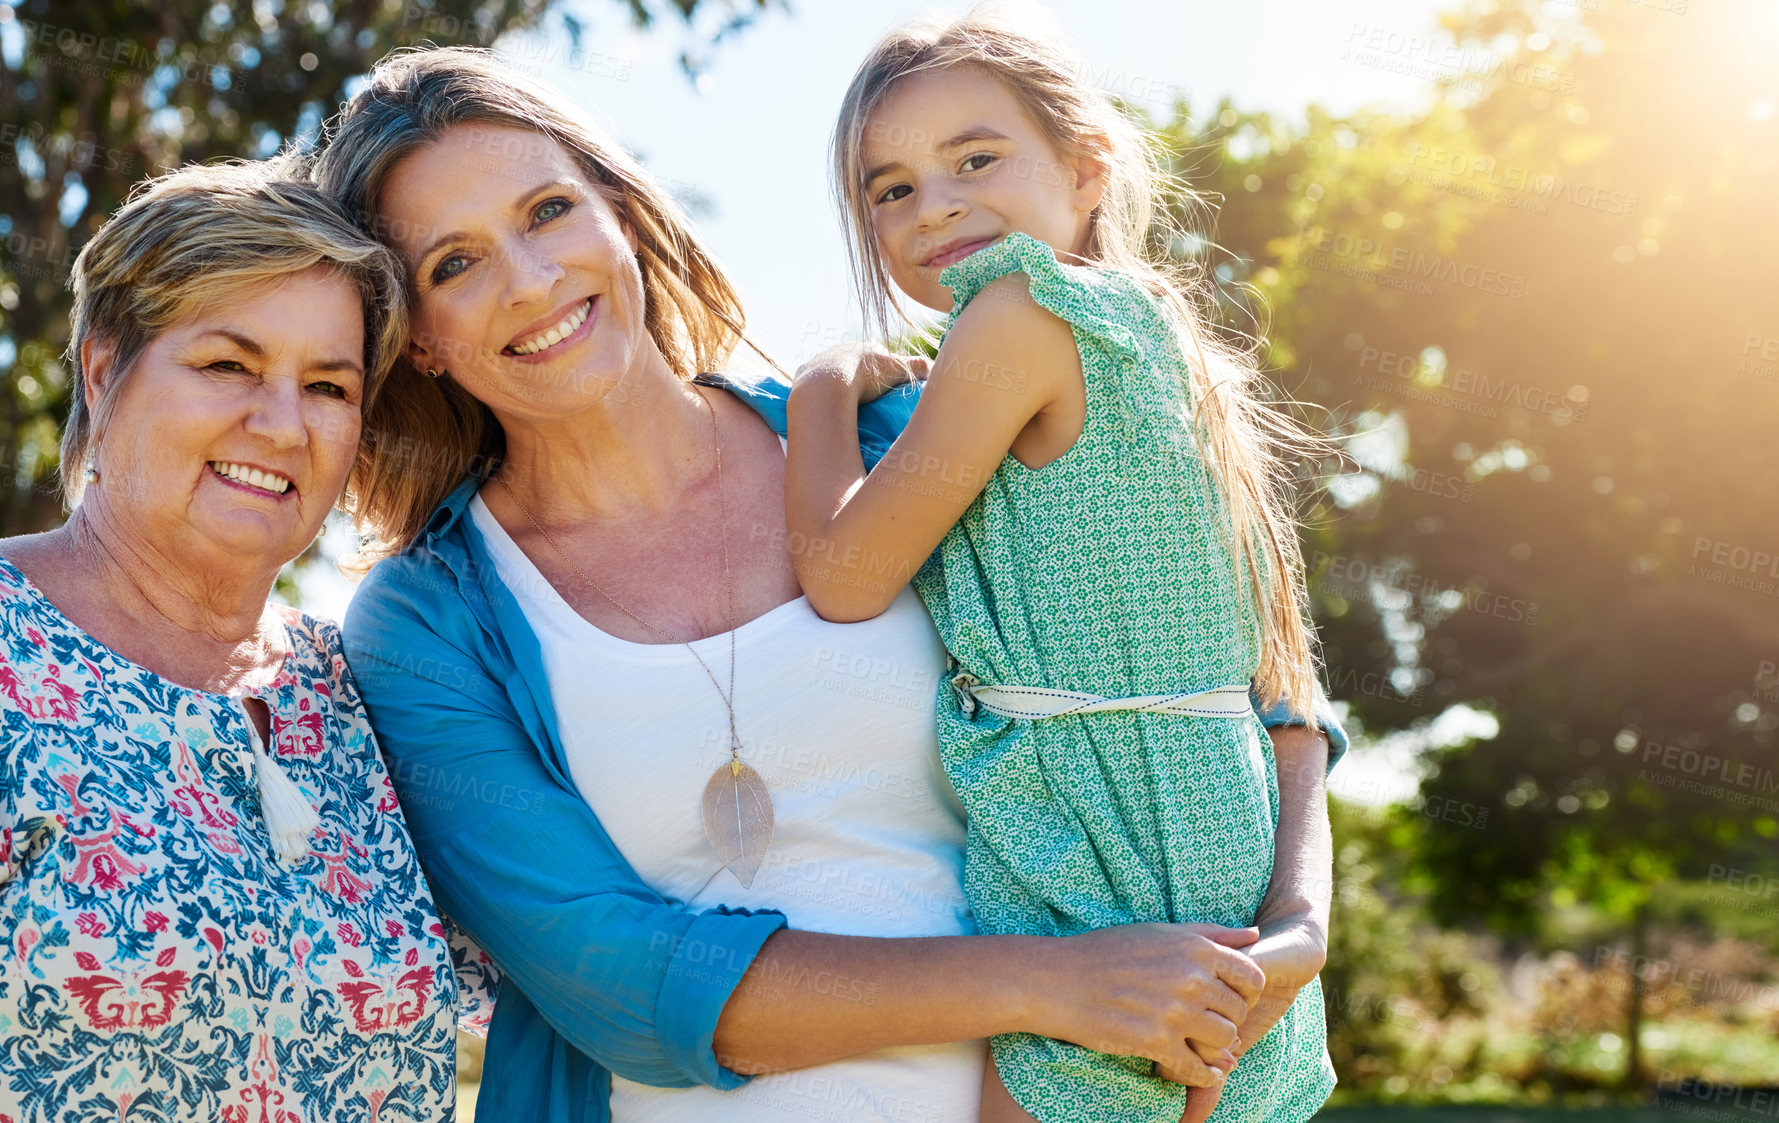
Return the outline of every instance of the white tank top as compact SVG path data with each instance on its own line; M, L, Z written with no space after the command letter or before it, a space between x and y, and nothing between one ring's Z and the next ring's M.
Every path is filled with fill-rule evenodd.
M758 771L773 793L776 826L765 861L748 888L724 868L704 835L700 810L703 788L728 755L728 710L703 669L683 645L639 644L619 639L587 623L560 597L477 497L470 506L503 582L512 590L538 637L571 774L582 796L644 883L692 912L720 905L780 909L799 930L884 937L956 935L975 932L962 889L964 814L939 764L932 701L946 658L929 616L910 589L874 620L842 625L823 621L800 596L735 630L735 717L742 759ZM613 1123L781 1123L807 1120L964 1123L978 1117L985 1042L887 1049L795 1072L759 1077L737 1090L655 1088L612 1075ZM725 633L692 644L727 692L730 637ZM868 1004L873 998L856 979L813 980L811 984Z

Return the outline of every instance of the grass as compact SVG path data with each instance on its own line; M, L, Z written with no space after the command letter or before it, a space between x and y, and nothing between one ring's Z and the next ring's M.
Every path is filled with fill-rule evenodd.
M1316 1123L1368 1123L1374 1119L1384 1123L1543 1123L1560 1119L1577 1123L1675 1123L1675 1112L1656 1108L1631 1108L1561 1109L1494 1107L1348 1107L1323 1110L1314 1117Z

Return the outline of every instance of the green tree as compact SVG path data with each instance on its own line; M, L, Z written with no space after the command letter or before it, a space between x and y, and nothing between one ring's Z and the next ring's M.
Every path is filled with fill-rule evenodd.
M1181 171L1223 200L1217 242L1180 247L1224 282L1232 327L1262 308L1268 356L1282 383L1343 440L1350 457L1312 507L1308 554L1330 680L1371 730L1402 729L1459 701L1495 714L1499 736L1433 754L1414 866L1437 919L1530 935L1546 906L1582 902L1618 919L1634 951L1648 946L1655 903L1676 880L1768 855L1779 828L1779 788L1772 762L1779 641L1779 545L1766 518L1779 478L1770 438L1779 396L1779 228L1765 213L1779 183L1779 140L1763 62L1779 31L1762 6L1543 4L1475 5L1445 17L1453 47L1404 45L1416 28L1354 29L1353 66L1413 64L1446 78L1426 112L1334 117L1312 108L1301 126L1224 107L1165 127ZM1641 1082L1641 985L1634 979L1626 1006L1627 1085Z

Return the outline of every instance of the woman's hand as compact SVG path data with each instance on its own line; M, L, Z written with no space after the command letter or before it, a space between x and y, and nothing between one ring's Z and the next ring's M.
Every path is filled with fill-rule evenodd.
M1135 924L1093 931L1054 942L1052 953L1031 973L1028 988L1040 1005L1026 1021L1032 1031L1105 1053L1148 1057L1156 1062L1156 1074L1183 1084L1209 1086L1221 1080L1199 1049L1230 1065L1235 1056L1226 1052L1268 983L1264 972L1242 950L1256 944L1258 929L1233 929L1207 924Z
M853 388L861 403L872 401L902 384L927 378L931 364L926 357L894 354L875 344L851 343L833 347L819 354L798 368L794 381L800 383L810 377L836 378Z
M1326 963L1327 933L1311 909L1275 919L1261 916L1261 938L1244 950L1266 976L1266 985L1239 1027L1238 1039L1231 1049L1236 1062L1272 1029L1296 999L1298 992L1316 977ZM1221 1085L1194 1087L1181 1123L1202 1123L1215 1108L1221 1093Z

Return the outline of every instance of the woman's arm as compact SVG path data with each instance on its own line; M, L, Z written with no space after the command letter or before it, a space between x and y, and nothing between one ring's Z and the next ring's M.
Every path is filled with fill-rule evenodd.
M1056 1036L1108 1051L1152 1056L1187 1079L1209 1079L1206 1068L1182 1046L1186 1037L1226 1044L1265 979L1245 956L1227 947L1252 942L1252 932L1203 926L1137 925L1062 940L1033 937L878 939L789 931L782 916L713 909L696 915L666 902L637 879L580 796L550 772L530 733L485 667L500 657L476 647L494 642L450 604L458 590L435 572L417 575L397 590L391 577L408 559L385 561L355 596L346 626L347 650L439 907L484 947L514 986L569 1044L618 1074L659 1086L737 1087L751 1073L810 1065L890 1046L966 1040L1013 1028Z
M1319 731L1326 736L1325 774L1331 771L1348 750L1348 739L1321 683L1317 681L1314 685L1311 713L1297 714L1285 700L1281 699L1267 706L1256 684L1250 688L1250 701L1267 730L1274 733L1282 726L1307 726L1311 735ZM1274 735L1275 755L1279 750L1279 737Z
M1279 823L1275 838L1273 873L1256 920L1262 938L1247 952L1267 974L1267 988L1242 1027L1241 1039L1245 1046L1259 1040L1293 1002L1299 990L1316 977L1326 962L1332 883L1332 843L1325 788L1327 740L1320 732L1300 726L1271 729L1279 787Z
M847 622L873 618L885 609L983 489L1027 423L1059 398L1069 379L1082 379L1080 358L1069 325L1031 299L1024 275L1011 275L992 282L959 316L937 356L908 427L868 476L864 469L856 430L861 381L820 370L799 381L790 398L786 485L788 529L803 541L822 544L793 561L810 604L826 619Z
M1264 933L1268 919L1300 921L1325 954L1332 890L1332 842L1325 783L1329 744L1326 735L1315 729L1296 725L1268 729L1273 743L1279 790L1280 809L1273 873L1258 919Z
M717 1056L734 1071L755 1073L810 1066L888 1046L949 1042L1020 1030L1068 1040L1102 1052L1150 1057L1169 1078L1198 1085L1213 1082L1208 1068L1185 1040L1207 1041L1212 1051L1226 1049L1265 979L1241 951L1258 935L1254 930L1201 925L1138 924L1104 929L1072 937L990 936L877 939L782 930L769 939L722 1014L715 1038ZM1226 1072L1235 1057L1225 1052L1220 1061Z

